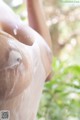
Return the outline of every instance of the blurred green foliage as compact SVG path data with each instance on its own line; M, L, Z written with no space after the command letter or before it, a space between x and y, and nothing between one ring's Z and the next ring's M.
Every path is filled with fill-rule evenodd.
M80 120L80 66L76 65L67 66L66 63L67 62L61 62L59 59L55 58L53 59L53 63L52 65L54 74L52 80L46 83L45 84L41 101L38 114L38 120Z

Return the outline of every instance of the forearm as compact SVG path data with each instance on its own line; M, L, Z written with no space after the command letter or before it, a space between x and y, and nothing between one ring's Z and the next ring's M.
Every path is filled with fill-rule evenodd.
M51 49L51 40L48 28L47 27L45 22L46 22L43 12L42 7L40 1L41 0L27 0L28 13L29 21L30 26L43 36L43 37L46 41L50 47Z
M2 2L0 4L0 11L2 11L0 17L0 27L2 24L2 29L12 35L20 41L26 44L27 44L31 45L32 43L29 39L28 34L26 36L26 33L28 32L27 25L26 27L27 32L26 32L25 31L23 27L21 29L21 26L23 26L20 20L19 19L14 13L7 5ZM45 23L45 19L42 11L42 8L41 8L39 0L27 0L28 7L28 11L30 26L40 33L46 41L51 48L51 40L49 32ZM17 34L14 32L17 31Z
M0 12L1 10L0 17L0 28L4 31L10 34L16 38L16 39L25 44L30 45L32 44L32 42L29 38L28 32L27 32L28 30L27 27L28 29L27 24L25 28L27 29L25 30L22 22L16 14L3 2L1 0L0 5Z

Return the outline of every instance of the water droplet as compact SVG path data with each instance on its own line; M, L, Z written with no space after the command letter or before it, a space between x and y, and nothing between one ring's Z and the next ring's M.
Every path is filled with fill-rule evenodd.
M13 30L14 35L18 35L17 34L18 27L17 24Z
M17 36L17 29L14 29L13 31L15 36L16 34Z

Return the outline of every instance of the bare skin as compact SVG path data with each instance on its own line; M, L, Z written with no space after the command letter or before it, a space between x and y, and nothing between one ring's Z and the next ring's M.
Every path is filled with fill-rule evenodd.
M51 43L51 39L50 34L45 22L46 22L45 17L43 13L44 13L42 5L40 0L27 0L28 13L29 25L42 36L49 46L51 48L52 47Z
M7 5L2 2L0 2L0 12L1 10L0 17L0 24L1 28L0 35L0 56L1 54L0 61L0 110L9 110L10 112L10 120L35 120L38 107L44 83L47 77L50 75L51 71L51 65L52 55L51 51L49 47L50 45L49 41L50 39L47 40L47 44L45 41L40 35L28 26L24 27L22 22ZM42 32L42 28L44 27L39 28L39 24L37 28L41 31L38 31L42 36L46 35L45 34L43 35L41 34ZM35 5L33 4L34 0L32 0L32 6ZM28 5L31 4L28 0ZM41 24L42 24L42 22L38 23ZM36 18L36 20L40 20L38 19ZM30 17L29 21L31 19ZM34 29L36 29L35 26ZM31 14L30 12L29 15ZM15 31L16 29L16 33Z

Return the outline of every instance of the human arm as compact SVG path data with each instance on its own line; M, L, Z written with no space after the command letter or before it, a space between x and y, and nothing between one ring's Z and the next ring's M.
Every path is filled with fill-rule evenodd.
M27 0L27 4L28 10L27 8L28 12L29 25L42 36L49 46L51 48L52 48L51 41L50 33L49 32L48 28L46 24L46 21L44 13L43 8L41 1L42 0Z

